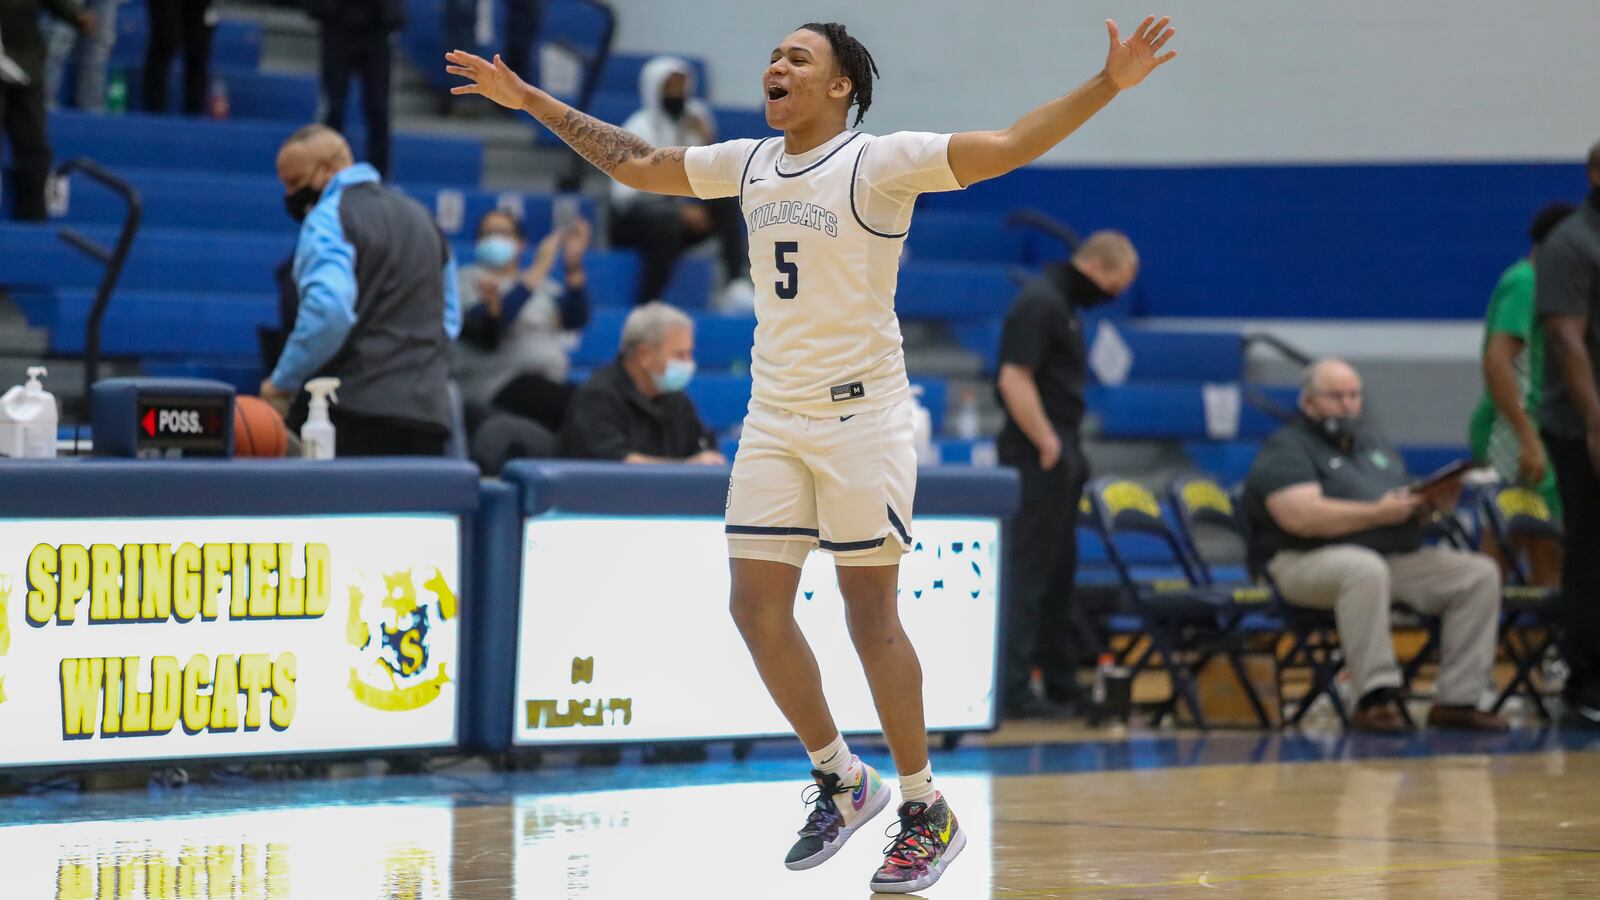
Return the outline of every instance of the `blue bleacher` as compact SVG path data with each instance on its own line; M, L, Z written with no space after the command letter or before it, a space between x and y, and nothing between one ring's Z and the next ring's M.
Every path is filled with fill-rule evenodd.
M101 349L106 354L128 356L201 355L216 356L256 354L257 350L256 325L278 323L278 302L275 294L242 294L222 292L134 290L118 290L103 322ZM31 324L49 328L51 354L83 354L85 330L96 292L90 288L59 288L19 292L14 298Z
M218 122L180 117L142 115L98 116L62 110L51 118L52 140L58 160L86 155L113 169L136 168L260 175L274 173L277 151L294 126L287 123ZM401 181L478 185L481 180L483 164L482 142L457 138L399 134L394 137L395 178Z
M259 66L263 44L263 30L257 23L223 17L212 31L211 42L211 58L215 61L253 69ZM117 12L117 40L113 47L110 61L113 67L142 64L147 49L148 31L147 9L144 3L124 3ZM130 94L140 90L138 82L130 80Z
M1000 216L933 211L919 212L914 215L906 246L909 259L915 261L924 259L957 262L977 262L995 264L1022 263L1026 261L1027 235L1019 230L1006 228Z
M598 82L597 91L631 96L636 106L639 99L639 80L644 65L655 56L651 54L614 53L609 57ZM703 60L693 57L683 57L695 74L695 96L703 97L707 96L707 70Z
M292 235L277 236L210 230L166 229L142 229L132 248L118 286L122 289L149 290L196 290L234 292L254 292L272 288L274 267L291 253ZM7 249L0 257L0 282L13 288L74 286L87 287L98 285L104 270L80 251L62 242L54 225L0 223L0 245ZM105 226L87 226L83 232L105 246L113 245L117 229Z

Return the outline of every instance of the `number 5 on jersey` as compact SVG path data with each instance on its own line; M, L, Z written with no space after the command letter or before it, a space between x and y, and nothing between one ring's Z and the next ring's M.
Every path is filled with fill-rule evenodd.
M789 258L790 254L797 254L799 247L798 242L790 241L775 242L775 264L777 271L785 276L785 280L775 282L776 297L786 300L792 300L797 296L799 272L797 263Z

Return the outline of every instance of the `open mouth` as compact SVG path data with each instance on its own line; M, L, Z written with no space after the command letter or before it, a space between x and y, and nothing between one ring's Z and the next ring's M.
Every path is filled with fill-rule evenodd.
M770 85L767 89L767 100L770 102L775 102L787 97L789 92L785 89L776 85Z

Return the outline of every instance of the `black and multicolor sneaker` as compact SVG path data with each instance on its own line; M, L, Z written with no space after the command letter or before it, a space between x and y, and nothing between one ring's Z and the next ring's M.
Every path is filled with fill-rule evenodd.
M799 833L800 837L786 857L785 866L792 870L804 870L820 865L835 854L860 825L871 819L887 807L891 793L875 770L863 762L861 766L861 777L854 784L844 785L839 776L815 770L811 773L817 783L806 788L803 798L812 808Z
M881 893L909 893L926 889L937 882L950 862L959 854L966 844L966 837L942 796L936 795L934 803L908 802L898 807L899 830L893 841L885 850L885 861L870 882L871 891Z

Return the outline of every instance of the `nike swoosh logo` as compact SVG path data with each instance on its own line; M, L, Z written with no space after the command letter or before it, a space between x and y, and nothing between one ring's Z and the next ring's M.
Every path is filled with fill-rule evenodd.
M748 184L754 184L759 182L763 182L767 179L763 178L750 178Z
M858 811L862 809L866 801L867 793L867 776L863 775L855 789L852 792L851 800L854 810Z
M841 422L845 422L859 414L851 414L853 415L839 417Z
M945 824L939 835L939 838L941 846L948 846L954 827L954 821L953 817L947 817Z

